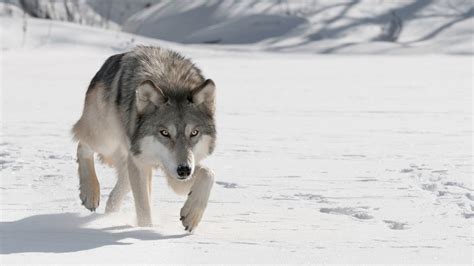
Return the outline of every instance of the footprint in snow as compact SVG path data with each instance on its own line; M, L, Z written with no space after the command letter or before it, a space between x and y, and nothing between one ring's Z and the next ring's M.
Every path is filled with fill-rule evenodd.
M234 183L224 182L220 181L216 181L215 183L225 188L230 189L240 188L240 186L238 184Z
M321 208L320 211L322 213L351 216L352 217L363 220L373 219L373 216L372 216L367 213L363 211L359 211L354 208L347 207L343 208L338 207L336 208Z
M389 228L393 230L405 230L406 228L405 226L408 224L400 222L389 220L384 220L385 223L388 224Z
M465 195L469 200L474 201L474 195L470 193L466 193Z

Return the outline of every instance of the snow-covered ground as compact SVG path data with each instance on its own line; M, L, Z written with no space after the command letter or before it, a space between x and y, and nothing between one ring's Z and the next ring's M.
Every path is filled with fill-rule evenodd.
M474 202L472 136L473 57L436 55L386 56L356 56L272 53L235 51L204 46L188 46L70 24L29 19L27 37L21 34L22 20L1 18L1 85L0 196L0 263L231 263L472 263ZM112 54L125 50L138 43L161 45L175 49L192 58L218 86L218 145L215 153L205 163L216 171L217 178L204 219L194 234L186 234L179 221L179 210L185 200L169 190L160 172L155 173L153 188L155 226L152 230L134 227L133 199L130 195L121 214L104 216L104 204L92 215L79 202L74 145L69 130L80 115L87 85L104 60ZM114 172L105 166L98 166L104 203L114 183Z

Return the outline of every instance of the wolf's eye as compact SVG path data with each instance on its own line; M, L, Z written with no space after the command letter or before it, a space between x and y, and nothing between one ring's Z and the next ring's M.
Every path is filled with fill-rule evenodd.
M198 135L199 133L199 131L197 130L193 130L191 133L191 137L194 137Z
M163 136L168 137L170 136L168 131L166 130L161 130L160 132Z

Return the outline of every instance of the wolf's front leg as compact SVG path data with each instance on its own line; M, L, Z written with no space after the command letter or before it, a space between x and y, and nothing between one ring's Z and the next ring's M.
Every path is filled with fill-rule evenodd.
M149 186L149 177L152 171L152 167L144 165L136 161L129 155L128 163L129 179L134 198L136 211L137 215L137 225L145 227L152 226Z
M210 193L212 187L214 182L214 173L209 169L205 167L200 166L196 166L194 176L193 175L194 182L189 193L186 201L180 212L181 219L182 223L186 230L190 232L194 230L199 223L206 208Z

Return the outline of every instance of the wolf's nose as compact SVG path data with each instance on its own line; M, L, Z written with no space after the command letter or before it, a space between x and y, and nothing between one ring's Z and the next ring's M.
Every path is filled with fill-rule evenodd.
M185 165L179 165L177 169L177 174L178 172L179 177L184 177L182 178L189 176L191 172L191 168L189 166Z

